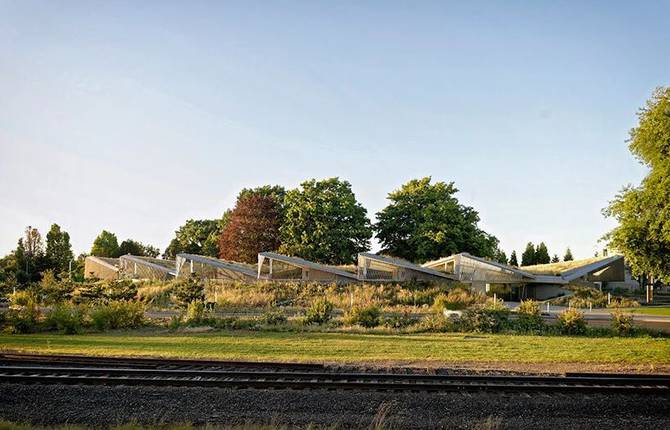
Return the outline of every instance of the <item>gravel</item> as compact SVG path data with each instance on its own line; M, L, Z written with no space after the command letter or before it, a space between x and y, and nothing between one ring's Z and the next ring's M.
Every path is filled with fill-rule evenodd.
M222 424L270 423L303 426L312 423L324 426L338 425L343 428L368 428L375 418L387 427L401 429L448 428L571 429L670 429L670 396L603 394L469 393L408 393L314 390L310 391L156 387L36 385L0 384L0 418L16 422L28 422L41 425L76 424L91 426L106 426L131 422L150 424L167 423Z

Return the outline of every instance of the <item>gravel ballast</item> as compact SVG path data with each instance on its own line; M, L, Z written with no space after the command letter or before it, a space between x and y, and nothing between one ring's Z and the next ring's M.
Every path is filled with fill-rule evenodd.
M670 398L666 396L587 394L489 393L408 393L338 391L313 390L309 391L156 387L35 385L1 384L0 389L0 417L10 421L49 425L69 423L91 426L106 426L131 422L147 424L165 423L222 424L270 423L303 426L312 423L325 426L338 425L343 428L368 428L375 417L391 428L407 429L426 428L500 428L521 429L542 428L579 429L615 428L638 429L670 429ZM499 427L490 427L490 423L498 423Z

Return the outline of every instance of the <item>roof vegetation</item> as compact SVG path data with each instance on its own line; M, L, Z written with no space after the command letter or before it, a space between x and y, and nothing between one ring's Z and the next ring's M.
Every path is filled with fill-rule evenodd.
M560 262L556 263L544 264L528 266L522 266L521 269L534 274L559 276L561 273L605 259L610 257L594 257L592 258Z

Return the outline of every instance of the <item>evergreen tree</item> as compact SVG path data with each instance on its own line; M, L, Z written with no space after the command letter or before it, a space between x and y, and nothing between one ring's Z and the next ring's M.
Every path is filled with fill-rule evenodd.
M522 254L522 258L521 265L524 266L531 266L535 264L536 264L535 252L536 252L534 244L532 242L528 242L526 246L525 250Z
M509 261L509 265L513 266L518 267L519 263L518 265L517 255L515 250L513 250L510 257Z
M550 263L551 259L546 244L542 241L537 247L535 253L535 263L533 264L546 264Z
M61 273L67 271L70 263L74 258L70 242L70 236L66 231L62 231L59 225L54 223L47 234L46 239L46 258L48 266L56 273Z
M500 263L504 264L508 264L508 260L506 254L502 249L498 248L496 251L496 254L494 260Z
M560 262L560 260L557 254L554 254L553 259L552 257L551 263L556 263Z
M563 258L563 261L571 261L573 260L573 256L569 247L566 250L565 254Z

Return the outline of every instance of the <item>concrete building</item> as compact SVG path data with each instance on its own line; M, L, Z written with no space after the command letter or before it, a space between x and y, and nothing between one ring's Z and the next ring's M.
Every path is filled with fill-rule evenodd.
M300 258L287 256L271 252L263 252L258 254L257 278L265 280L294 281L304 281L327 282L349 283L358 281L357 274L335 267L312 262Z
M422 280L431 281L447 281L454 280L455 276L432 268L420 266L405 260L391 257L368 253L358 253L358 279L362 281L394 281L398 282Z
M176 260L176 276L180 278L195 276L200 278L209 279L248 281L257 281L257 269L255 266L223 260L205 256L182 253L177 255Z
M103 279L107 280L119 278L119 259L115 258L98 257L94 256L89 256L85 258L84 267L84 275L85 279Z

